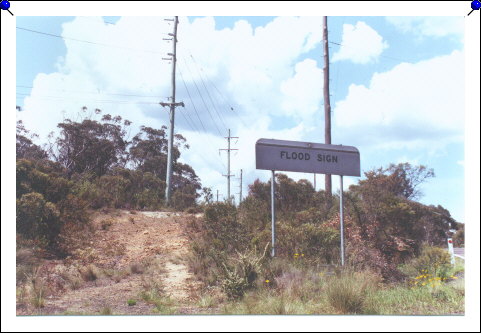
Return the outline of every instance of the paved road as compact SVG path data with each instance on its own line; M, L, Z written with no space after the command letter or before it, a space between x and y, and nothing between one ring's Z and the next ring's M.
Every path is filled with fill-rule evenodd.
M454 248L454 252L455 256L459 257L463 259L465 258L465 253L464 248Z

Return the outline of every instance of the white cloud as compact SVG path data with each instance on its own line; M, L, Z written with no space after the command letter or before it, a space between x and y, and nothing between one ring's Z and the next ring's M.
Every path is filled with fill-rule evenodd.
M403 156L397 159L396 163L408 163L412 165L420 165L419 159L418 157L414 158L409 157L405 155L403 155Z
M421 37L425 36L429 37L464 36L464 17L446 17L436 16L414 17L404 16L402 17L386 17L387 22L392 24L401 31L405 33L407 32L412 33Z
M320 103L322 99L323 79L323 70L317 67L317 62L311 59L307 59L295 65L295 75L281 83L281 91L284 95L283 97L282 108L286 114L299 117L304 120L320 110L319 109Z
M31 96L24 100L24 112L18 113L18 118L23 119L28 127L44 138L62 118L62 111L66 112L66 117L74 117L83 105L91 109L100 108L111 114L118 114L133 121L137 125L148 123L158 125L167 123L167 110L158 106L157 102L166 101L171 89L171 64L160 59L171 52L172 45L162 40L173 27L161 17L122 17L113 25L106 25L101 18L77 19L62 25L67 53L59 58L58 72L38 75L34 82ZM280 86L294 75L292 68L299 56L313 49L321 38L321 17L278 17L265 26L253 29L247 21L237 21L232 29L215 30L215 20L211 17L195 19L191 24L185 17L180 17L177 72L177 100L186 102L185 111L197 121L197 127L202 130L190 99L184 88L185 82L205 128L208 132L225 135L226 127L233 127L239 120L234 112L244 115L245 120L262 115L279 115L280 111L292 116L292 110L284 110L281 104L285 101ZM313 100L303 99L307 106L318 103L318 98L311 94ZM125 96L113 96L108 93L120 93L126 95L144 95L153 97ZM69 38L92 41L98 44L78 42ZM180 130L187 130L184 123ZM231 104L236 111L230 110Z
M180 17L178 32L177 101L184 101L186 108L180 108L176 114L176 131L186 137L191 148L183 153L181 160L192 165L204 185L220 189L225 196L226 152L219 156L218 149L226 147L226 127L232 128L232 135L240 137L235 147L240 150L232 155L232 172L238 177L239 169L244 168L244 184L252 183L255 178L268 175L255 169L255 141L261 137L301 140L306 130L305 123L319 104L322 88L320 81L322 74L315 61L308 59L299 62L299 57L317 46L321 38L322 17L278 17L263 27L254 28L246 21L239 21L230 29L216 30L214 18L210 17L196 19L191 23L184 17ZM101 18L76 19L63 25L62 36L116 46L111 47L65 39L67 53L58 57L57 72L38 74L33 83L32 94L24 100L24 111L17 113L17 118L24 120L26 128L41 135L42 140L65 117L77 120L83 106L88 106L87 115L98 107L105 113L118 115L133 121L132 136L137 132L137 126L145 125L157 128L168 123L168 111L157 104L162 101L166 101L171 92L171 64L160 59L171 52L172 44L162 40L173 28L161 17L122 17L113 25L105 25ZM300 120L273 127L270 115L282 115ZM190 115L201 133L192 130L183 119ZM198 115L207 131L204 132L195 112L190 97L194 102ZM238 191L237 183L232 179L232 194ZM190 98L185 89L184 83L189 88ZM120 96L113 93L137 96Z
M355 133L357 141L367 144L388 147L407 147L412 146L417 147L421 144L442 146L449 142L462 140L464 129L464 54L459 51L455 51L448 55L437 57L414 64L402 63L387 72L373 74L369 86L351 84L347 97L336 104L334 110L335 126L341 131Z
M255 169L255 141L261 137L279 139L322 142L323 135L319 130L322 114L320 107L322 92L322 70L316 61L305 57L305 53L320 45L322 17L278 17L265 26L254 29L245 21L239 21L230 29L216 30L214 18L206 17L189 22L183 17L179 25L177 99L187 105L176 113L176 131L186 137L191 148L182 154L182 161L193 166L203 183L226 196L226 157L224 151L219 157L218 148L226 148L224 123L239 140L233 147L241 150L232 155L232 172L238 177L240 168L244 170L244 191L247 195L247 185L257 178L268 180L270 173ZM136 133L136 126L145 125L158 128L168 123L168 111L157 104L170 96L171 65L160 59L170 53L172 45L162 40L172 28L160 17L123 17L114 25L105 25L101 19L77 20L64 24L63 36L120 46L115 48L66 40L67 53L59 57L58 72L38 75L34 81L31 96L24 100L24 111L17 113L18 118L25 121L26 128L45 137L65 117L74 119L83 106L88 106L87 114L97 108L133 121L132 135ZM333 142L342 136L353 145L378 145L380 140L390 147L418 146L434 135L434 143L441 147L446 138L462 137L463 101L463 56L459 51L449 55L414 64L402 64L385 73L376 73L368 86L351 85L347 98L333 106ZM352 61L373 61L386 46L378 33L358 21L357 30L374 32L370 41L378 45L376 53L364 42L357 55L351 55ZM183 119L190 115L201 134L191 129ZM312 179L312 175L289 173L295 179ZM237 181L232 179L232 193L238 193ZM114 93L152 97L110 95ZM324 180L319 176L318 189ZM184 81L190 93L190 98L185 89ZM198 114L194 112L191 96ZM198 119L202 120L204 131Z
M334 62L342 60L348 60L358 64L364 64L376 61L383 51L388 47L388 43L372 28L364 22L360 21L355 24L357 25L345 24L343 26L343 35L340 49L332 56L332 61Z

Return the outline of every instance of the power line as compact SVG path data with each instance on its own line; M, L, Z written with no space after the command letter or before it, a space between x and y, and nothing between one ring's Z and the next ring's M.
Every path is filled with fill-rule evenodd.
M53 100L51 101L58 100L68 101L75 102L79 102L84 101L100 103L126 104L149 104L147 105L154 104L158 104L158 102L137 101L119 100L99 100L87 99L81 98L83 99L73 98L68 98L61 96L38 95L33 95L22 93L18 93L17 91L17 98L26 97L35 98L33 99Z
M188 95L191 102L196 115L205 133L208 134L208 133L200 117L194 102L191 96L188 88L183 77L182 71L179 69L180 76ZM216 155L216 156L221 163L224 169L226 167L220 158L220 157ZM207 139L212 148L213 147L214 147L213 143L210 140L208 136L207 135ZM196 132L200 135L201 133L198 131ZM193 123L194 123L192 119L191 119Z
M194 79L193 81L194 85L201 99L213 122L213 123L217 130L220 136L222 134L217 124L208 108L206 103L201 93L199 88L198 88L197 84ZM186 65L186 67L190 74L193 79L193 77L192 73L184 58L184 61Z
M206 76L206 80L208 80L220 96L223 98L227 105L239 119L245 127L249 127L247 125L240 116L239 114L229 102L226 97L222 94L213 81L212 81L207 77ZM190 56L192 58L193 62L197 63L195 60L195 59L191 53ZM203 71L203 69L200 65L200 70Z
M157 98L160 96L151 95L147 95L127 94L117 93L103 92L99 89L98 88L97 92L91 91L81 91L77 90L61 89L43 89L41 90L50 91L71 92L75 93L86 94L111 95L114 96L135 97L150 98ZM33 89L33 86L19 85L15 87L20 88Z
M181 113L180 113L186 122L193 131L198 132L198 131L197 127L190 116L188 112L186 116L182 111Z
M201 73L194 58L193 58L191 54L191 57L196 68L200 78L205 90L206 90L208 96L211 101L213 107L225 129L227 130L227 127L224 121L220 115L216 107L204 81L202 77Z
M98 45L106 47L118 48L133 51L139 52L143 52L157 54L163 54L162 52L147 50L136 49L120 46L102 43L89 41L88 40L84 40L68 37L66 37L50 33L35 30L17 26L16 29L17 29L47 36L52 37L60 38L66 40L70 40L78 42L86 43L94 45Z
M191 102L193 106L194 110L201 125L204 130L204 132L207 132L201 119L198 113L192 98L190 93L188 89L184 79L183 76L181 69L179 67L179 73L181 77L181 79L183 83L188 95Z
M393 60L404 62L413 63L413 61L402 59L397 58L383 55L378 55L381 57ZM350 48L353 47L345 44L342 44L338 42L328 41L328 43L340 46L342 46Z
M200 135L200 133L196 128L195 130L187 120L188 119L184 117L186 116L181 112L181 114L184 118L186 121L186 122L192 130L196 132ZM206 165L210 164L209 163L203 155L204 154L198 154L195 156L199 156ZM221 165L225 167L223 164ZM211 152L210 149L209 151ZM187 114L188 116L188 113Z

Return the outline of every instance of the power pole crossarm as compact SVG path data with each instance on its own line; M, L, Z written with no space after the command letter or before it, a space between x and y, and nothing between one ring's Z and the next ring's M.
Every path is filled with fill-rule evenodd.
M183 102L175 103L166 103L160 102L159 104L164 107L169 106L169 107L173 106L175 107L180 106L185 107L184 103Z

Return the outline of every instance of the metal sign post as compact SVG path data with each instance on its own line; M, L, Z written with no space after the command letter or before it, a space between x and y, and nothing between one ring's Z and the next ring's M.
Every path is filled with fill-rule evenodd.
M271 191L271 213L272 233L272 240L271 257L275 257L275 206L275 172L276 171L272 170Z
M341 266L344 266L344 235L343 216L343 177L341 174L340 179L340 236L341 256Z
M447 240L448 246L448 251L450 255L451 259L451 264L454 265L455 265L455 257L454 253L453 242L452 238L448 238Z
M343 176L360 176L360 155L357 148L350 146L325 144L268 139L259 139L256 143L256 169L271 170L272 174L271 195L272 231L272 247L271 254L273 258L276 252L275 243L275 170L280 171L287 171L328 174L340 176L340 233L341 239L340 243L341 261L342 266L345 262L343 214Z

